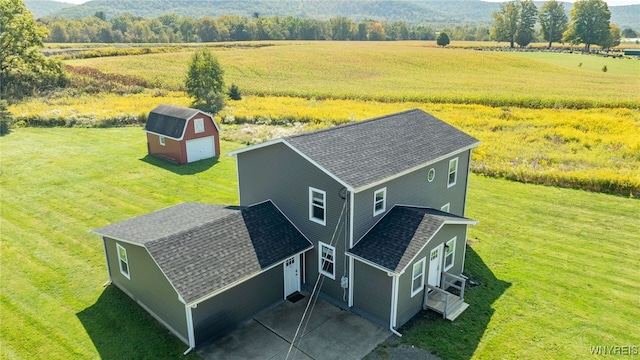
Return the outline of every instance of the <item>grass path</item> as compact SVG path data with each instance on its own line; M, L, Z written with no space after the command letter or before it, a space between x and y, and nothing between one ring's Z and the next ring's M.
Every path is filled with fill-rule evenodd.
M91 229L185 201L230 204L238 203L234 159L223 155L219 162L205 161L187 166L172 165L146 156L144 132L134 127L102 129L24 128L0 138L0 265L0 358L14 359L125 358L181 358L186 346L161 327L127 297L112 287L102 288L107 278L102 247L98 237L89 233ZM402 330L405 340L449 358L587 358L590 345L640 345L640 307L640 259L637 243L640 238L640 207L638 200L579 191L531 185L471 176L467 216L481 221L469 234L473 240L466 261L468 274L481 280L482 285L468 291L469 310L453 324L426 313L422 322L414 322ZM243 146L223 141L223 153Z

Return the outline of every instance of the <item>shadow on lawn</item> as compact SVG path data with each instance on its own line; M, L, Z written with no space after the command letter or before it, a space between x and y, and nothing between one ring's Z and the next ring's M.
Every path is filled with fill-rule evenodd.
M403 335L402 341L407 344L416 345L445 359L467 359L471 358L479 344L494 312L492 305L510 287L511 283L497 279L489 268L471 247L467 245L465 264L465 275L474 280L480 281L480 286L465 289L465 300L470 306L464 313L453 322L442 319L441 315L431 311L422 311L400 329Z
M218 157L200 160L195 162L184 164L178 164L169 160L150 155L147 155L139 160L147 163L167 170L179 175L193 175L207 170L216 165L219 161Z
M76 314L102 359L119 359L142 358L153 359L170 358L197 358L191 354L185 357L181 353L188 347L154 319L130 298L115 286L110 284L103 292L95 304Z

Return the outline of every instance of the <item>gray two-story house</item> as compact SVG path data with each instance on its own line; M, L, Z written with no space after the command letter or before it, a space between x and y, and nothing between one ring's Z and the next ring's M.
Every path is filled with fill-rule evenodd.
M421 110L404 112L270 141L231 152L236 157L240 206L235 208L198 204L184 204L94 230L103 238L111 282L126 292L186 343L192 347L237 325L242 320L298 291L313 292L340 307L358 314L394 331L422 309L432 308L452 320L465 309L463 275L467 226L476 222L464 217L471 150L479 145L479 141ZM164 288L162 305L150 288ZM135 285L134 276L143 277L142 285ZM249 305L233 299L252 299Z

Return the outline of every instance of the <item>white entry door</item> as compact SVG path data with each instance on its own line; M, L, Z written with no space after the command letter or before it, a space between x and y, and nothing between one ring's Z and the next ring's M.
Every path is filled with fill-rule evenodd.
M288 295L300 290L300 265L298 259L299 256L294 256L294 257L287 259L284 264L284 295L285 299Z
M204 159L213 157L215 156L214 137L210 136L211 137L207 137L189 140L186 141L187 161L188 163Z
M439 287L440 285L441 274L442 262L443 244L441 244L432 250L431 250L429 259L428 284L434 286Z

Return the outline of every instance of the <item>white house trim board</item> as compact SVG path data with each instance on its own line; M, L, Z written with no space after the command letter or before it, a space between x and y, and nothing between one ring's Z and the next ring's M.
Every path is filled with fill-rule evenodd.
M390 269L385 268L379 265L369 261L368 260L348 252L346 252L345 255L352 258L357 260L365 264L370 266L387 273L392 274L401 275L401 273L398 273Z
M354 188L340 179L332 173L320 165L305 154L289 143L285 139L281 138L270 141L236 150L228 153L228 155L235 156L240 153L241 153L276 144L281 143L287 146L292 150L316 167L344 187L349 191L354 191Z
M349 206L350 210L349 223L349 249L353 248L354 245L355 247L354 240L354 212L355 194L353 191L349 191L349 202L350 200Z
M354 297L353 286L354 280L353 282L354 274L354 265L355 263L354 258L349 256L345 254L345 255L349 257L349 292L348 307L353 307L354 302L353 295Z
M236 150L228 153L228 155L235 156L240 153L251 151L256 149L273 145L279 143L285 144L299 155L326 174L343 186L349 191L353 191L357 193L361 192L380 185L392 180L398 178L415 171L421 169L445 159L472 149L480 145L480 141L451 153L446 154L426 163L414 167L401 172L394 175L356 189L339 178L292 145L283 138L281 138Z
M190 348L186 351L185 350L185 354L189 352L191 349L195 348L195 337L193 320L192 311L192 307L190 306L185 306L186 319L187 323L188 337L188 344Z
M260 271L245 277L227 285L201 298L186 304L188 306L194 306L207 300L236 286L257 276L274 268L275 267L283 265L284 262L291 257L288 257ZM312 244L311 246L302 251L293 256L298 256L314 248Z
M109 260L105 238L104 236L101 236L103 244L103 248L105 256L106 262L106 266L109 278L109 281L112 281L112 277L110 268L109 264Z
M358 193L367 190L374 187L379 186L385 183L413 172L424 168L443 160L456 155L460 154L464 152L472 149L480 145L480 141L476 143L448 154L446 154L426 163L422 164L398 173L394 175L389 177L367 185L361 187L354 190Z
M397 316L398 296L399 280L399 276L390 273L387 274L392 277L391 306L390 321L389 328L394 331L397 324Z

